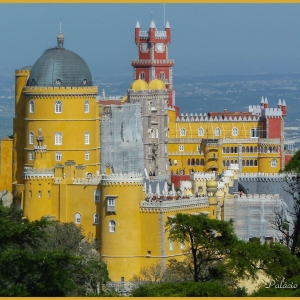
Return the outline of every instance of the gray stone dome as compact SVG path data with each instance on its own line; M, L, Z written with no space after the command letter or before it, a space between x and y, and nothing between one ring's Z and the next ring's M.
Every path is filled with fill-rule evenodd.
M91 86L93 85L91 73L88 66L84 60L77 54L62 47L58 47L47 49L40 58L36 61L31 70L29 80L28 78L27 86L62 86L66 87L83 86Z

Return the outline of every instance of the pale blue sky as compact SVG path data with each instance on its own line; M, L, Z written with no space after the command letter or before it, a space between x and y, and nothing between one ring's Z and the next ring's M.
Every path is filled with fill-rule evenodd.
M300 72L300 4L271 4L267 5L257 4L165 4L166 18L170 22L172 38L169 57L175 59L174 72L179 75L187 74L198 75L252 74L275 73L291 73ZM34 64L45 49L56 45L56 37L59 32L59 21L62 20L62 31L65 37L65 48L73 51L83 57L88 64L94 76L101 76L118 74L123 75L132 75L131 60L136 58L137 51L134 41L134 28L137 20L141 21L141 30L148 30L152 13L158 30L164 30L164 21L163 4L35 4L0 4L0 74L13 75L15 69Z

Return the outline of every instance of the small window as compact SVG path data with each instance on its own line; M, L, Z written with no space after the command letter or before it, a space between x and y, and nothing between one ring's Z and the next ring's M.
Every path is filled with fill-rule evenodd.
M110 212L115 213L116 211L116 199L112 197L107 197L107 212Z
M198 131L198 136L204 136L204 129L203 128L199 128Z
M232 135L234 136L238 136L238 129L237 128L233 128L232 131Z
M276 168L277 164L277 160L276 159L272 159L271 162L271 166L272 168Z
M140 74L140 79L145 80L145 74L146 73L142 72Z
M109 232L112 232L110 233L115 232L116 232L116 222L112 220L110 221L109 222Z
M38 191L38 198L42 198L42 191Z
M180 244L180 249L183 250L184 250L184 243L182 241Z
M100 191L98 190L94 190L94 201L96 202L100 202Z
M60 152L56 152L55 155L55 160L58 161L62 161L62 153Z
M93 216L93 224L98 225L99 223L99 216L96 212Z
M165 78L165 73L164 72L160 72L160 80L162 80L162 82Z
M180 136L186 136L186 129L185 128L181 128L180 131Z
M51 198L51 191L48 191L48 198Z
M85 159L87 162L90 158L90 153L89 152L85 152Z
M29 144L34 144L34 133L33 132L29 132Z
M201 152L201 148L200 145L197 145L197 152Z
M34 102L35 101L31 100L29 102L29 113L34 113Z
M216 128L215 131L215 136L220 136L221 135L221 131L220 128Z
M54 145L62 145L62 133L60 132L56 132L54 138Z
M32 196L32 192L33 191L29 190L29 195L30 199Z
M74 220L75 224L81 224L81 214L80 213L76 213L75 216Z
M184 145L179 145L179 151L182 152L184 151Z
M170 251L173 251L174 249L174 242L172 241L170 241Z
M259 138L260 136L260 129L258 128L251 128L250 131L250 138Z
M62 102L60 101L56 101L55 104L55 113L62 113Z
M90 144L90 133L89 132L85 132L84 137L84 144L86 145Z
M84 113L89 113L89 101L85 101L84 104Z
M34 152L29 152L29 160L33 160L34 158Z

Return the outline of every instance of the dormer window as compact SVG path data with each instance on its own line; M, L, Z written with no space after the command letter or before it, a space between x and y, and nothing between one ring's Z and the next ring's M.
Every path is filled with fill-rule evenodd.
M82 84L85 85L87 84L87 80L85 79L83 79Z
M61 79L56 79L54 83L55 83L55 84L60 86L62 83Z

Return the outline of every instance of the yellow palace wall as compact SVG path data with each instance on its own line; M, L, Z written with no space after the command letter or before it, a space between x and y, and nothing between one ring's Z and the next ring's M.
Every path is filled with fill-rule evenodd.
M263 139L263 126L261 122L255 121L240 121L236 120L230 121L177 121L175 111L169 110L168 114L169 120L168 126L169 130L168 135L169 139L168 144L168 149L170 165L170 173L177 174L183 169L187 175L190 171L201 172L216 170L220 173L231 163L240 164L241 172L246 173L262 172L267 173L277 173L280 169L280 143L279 139ZM251 129L258 128L260 131L260 138L254 138L250 136ZM216 135L216 128L220 128L220 135ZM236 128L236 135L233 135L233 128ZM267 151L260 153L259 152L266 147ZM276 163L271 164L272 159L276 159ZM199 136L199 128L203 129ZM241 157L238 156L240 151ZM271 151L268 150L271 146ZM253 150L250 153L249 149Z

